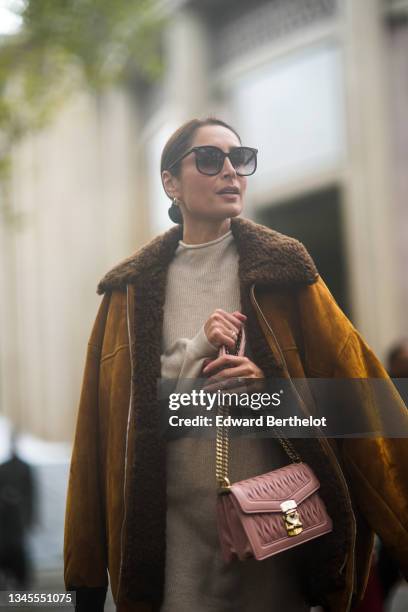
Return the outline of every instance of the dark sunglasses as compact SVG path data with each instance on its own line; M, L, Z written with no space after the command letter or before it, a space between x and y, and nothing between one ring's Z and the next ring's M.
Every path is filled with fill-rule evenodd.
M173 166L179 162L192 152L194 151L197 170L201 173L210 176L218 174L222 169L224 164L225 158L228 157L238 176L248 176L255 173L257 166L257 156L258 150L254 148L242 146L232 148L227 154L216 146L205 145L193 147L187 151L173 162L168 168L169 171Z

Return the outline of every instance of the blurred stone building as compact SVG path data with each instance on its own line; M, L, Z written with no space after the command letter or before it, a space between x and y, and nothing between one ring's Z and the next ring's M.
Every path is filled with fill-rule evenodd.
M249 181L245 215L304 241L336 299L381 358L390 344L408 330L404 314L408 308L408 242L404 236L408 225L406 164L408 151L408 1L362 0L162 0L157 7L170 18L162 39L166 69L163 80L149 87L134 83L125 91L115 91L97 100L83 94L66 106L52 126L24 143L16 152L9 194L11 215L0 222L1 343L0 360L1 410L30 431L49 440L71 440L75 422L86 344L100 299L95 292L96 282L108 268L172 224L167 217L168 201L161 187L159 168L160 153L165 140L180 123L194 116L216 115L232 123L242 135L243 143L259 148L259 170Z

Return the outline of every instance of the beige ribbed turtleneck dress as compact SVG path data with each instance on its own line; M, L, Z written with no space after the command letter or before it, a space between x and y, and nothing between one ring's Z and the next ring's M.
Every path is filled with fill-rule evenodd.
M165 595L161 612L304 612L310 609L304 602L298 587L293 563L296 549L283 553L260 562L253 559L224 564L220 552L216 522L215 439L185 437L167 442L167 513ZM195 378L199 376L204 359L217 356L217 349L208 342L203 326L210 315L217 307L230 312L241 310L238 274L238 256L232 232L228 231L225 235L204 244L190 245L180 241L168 271L164 317L161 365L163 378L176 379ZM288 460L278 443L269 438L231 438L230 459L230 476L232 481L256 475L287 464Z

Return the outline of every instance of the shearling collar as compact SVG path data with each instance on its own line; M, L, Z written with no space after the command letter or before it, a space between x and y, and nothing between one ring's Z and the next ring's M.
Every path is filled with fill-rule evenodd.
M311 284L315 282L318 274L313 261L302 243L290 237L247 219L237 217L231 219L231 229L235 239L240 260L239 269L240 280L245 285L253 283L279 285L304 284ZM173 257L179 241L182 237L182 226L178 225L155 238L130 257L118 264L106 274L98 284L97 291L100 295L109 290L124 288L129 283L134 283L143 275L156 273L170 262Z

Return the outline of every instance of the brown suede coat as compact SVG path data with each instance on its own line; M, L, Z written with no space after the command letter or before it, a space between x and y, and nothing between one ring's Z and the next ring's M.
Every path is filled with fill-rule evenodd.
M159 609L165 574L164 559L166 502L165 443L158 434L159 408L155 385L160 375L161 340L167 269L183 232L177 225L110 271L97 286L103 297L89 342L71 465L66 512L64 555L66 587L78 589L78 598L88 602L83 609L101 609L109 574L112 590L119 612L152 612ZM240 217L230 221L238 251L242 309L248 317L247 330L253 358L267 377L304 378L389 378L378 359L337 305L303 246L293 239ZM379 534L408 576L408 445L406 439L369 438L329 441L325 439L292 440L299 454L314 470L321 483L321 492L334 524L333 532L302 547L305 555L300 577L310 603L320 603L333 612L348 611L364 591L375 532ZM392 405L405 418L405 406L389 380ZM309 393L301 392L298 403L306 414L314 411ZM373 405L361 397L359 408L370 419Z

